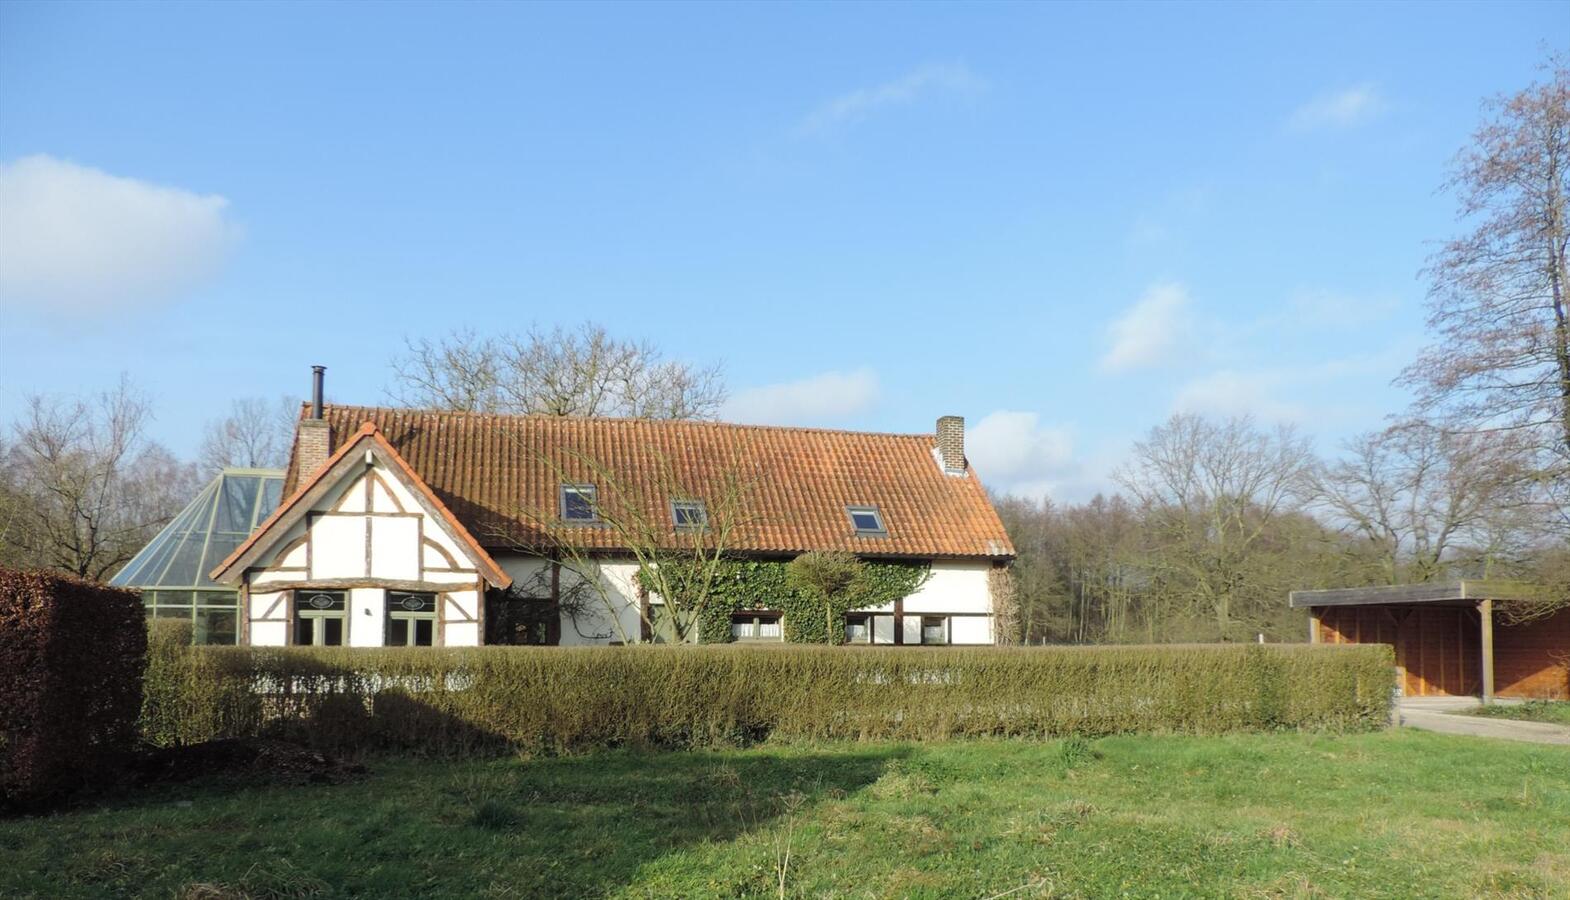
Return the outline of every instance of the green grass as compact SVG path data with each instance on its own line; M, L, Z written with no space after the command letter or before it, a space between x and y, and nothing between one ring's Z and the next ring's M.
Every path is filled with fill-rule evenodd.
M450 762L374 759L367 779L343 785L259 788L213 784L163 787L43 818L0 820L0 897L568 896L687 897L778 896L782 862L787 896L935 897L1089 897L1562 897L1570 895L1570 754L1563 748L1400 731L1350 736L1120 737L1043 742L976 741L926 745L854 744L666 754L614 752L568 758Z
M1517 704L1492 704L1469 710L1469 714L1491 717L1540 722L1563 725L1570 725L1570 701L1550 701L1535 700Z

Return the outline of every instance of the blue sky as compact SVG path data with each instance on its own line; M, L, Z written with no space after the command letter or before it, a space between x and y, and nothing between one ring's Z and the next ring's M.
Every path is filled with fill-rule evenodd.
M1101 487L1132 441L1176 409L1298 423L1328 452L1407 402L1390 381L1424 343L1420 267L1433 242L1455 232L1452 199L1438 192L1447 162L1477 123L1481 98L1528 85L1548 43L1570 33L1570 5L728 5L6 5L0 12L0 422L11 420L29 392L101 390L125 372L157 398L156 438L194 454L203 424L237 397L304 393L310 363L329 365L329 395L342 402L387 403L388 365L407 335L596 321L688 360L725 363L733 419L924 432L941 413L968 417L973 460L993 486L1074 501Z

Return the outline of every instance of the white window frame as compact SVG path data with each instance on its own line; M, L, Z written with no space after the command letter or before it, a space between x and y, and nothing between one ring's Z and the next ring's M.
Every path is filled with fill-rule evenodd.
M291 599L295 621L291 623L291 639L295 646L344 646L348 644L348 612L350 597L348 591L336 590L296 590ZM344 606L340 609L326 609L311 607L302 607L302 597L312 594L331 594L341 596ZM335 619L340 621L340 643L327 645L325 621ZM312 640L309 644L298 642L298 629L302 622L309 623Z
M783 641L783 616L779 613L768 611L739 611L733 613L731 619L731 634L733 642L771 643ZM762 625L766 619L780 630L778 636L762 637ZM736 634L737 619L750 619L748 632L740 635Z
M431 642L428 646L438 646L436 620L441 596L431 592L397 591L389 590L384 592L384 602L386 613L384 640L384 646L401 646L410 647L425 646L415 642L417 631L417 622L428 620L431 624ZM395 609L392 597L396 595L418 595L429 596L432 602L430 611L413 611L405 609ZM393 621L407 622L405 642L400 644L391 643Z
M888 536L887 523L878 506L871 504L853 504L846 507L846 513L854 532L858 536L883 537ZM864 528L856 522L857 515L872 515L878 526L874 528Z
M679 531L705 531L708 527L708 518L706 505L702 499L674 498L671 501L671 512L673 525ZM696 511L698 521L681 522L678 511L683 508Z

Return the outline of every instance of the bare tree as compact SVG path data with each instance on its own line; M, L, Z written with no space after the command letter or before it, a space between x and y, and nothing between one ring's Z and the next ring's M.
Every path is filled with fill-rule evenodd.
M166 449L145 439L144 431L151 412L145 399L124 378L116 388L87 401L31 396L7 453L5 471L8 489L0 497L9 507L0 513L11 555L30 565L59 569L100 581L133 556L187 501L197 486L192 468L177 461Z
M472 411L567 416L608 416L669 419L713 419L726 397L719 366L701 367L669 360L649 342L615 339L602 327L588 322L576 330L532 328L522 335L483 336L471 330L459 330L435 341L425 338L405 340L407 352L394 361L395 398L407 405Z
M212 472L229 467L260 468L282 468L287 462L294 429L299 416L299 404L287 396L274 403L255 397L233 400L229 415L219 420L210 421L205 427L204 438L199 454L199 464L204 471Z
M1512 434L1458 434L1418 420L1354 438L1347 445L1347 457L1316 471L1318 503L1332 521L1373 549L1388 583L1420 582L1439 577L1457 565L1469 566L1479 575L1488 575L1490 561L1513 550L1521 551L1541 530L1532 528L1529 482L1521 477L1522 456Z
M1116 475L1142 508L1155 552L1152 557L1155 578L1176 581L1181 591L1213 614L1220 638L1229 639L1235 611L1245 605L1279 604L1257 577L1257 555L1273 523L1302 507L1312 487L1308 477L1314 461L1308 440L1286 426L1269 433L1259 430L1248 417L1216 422L1185 413L1152 430L1147 439L1134 445L1132 462Z
M1404 372L1403 381L1417 388L1420 411L1445 413L1467 430L1515 430L1536 434L1539 446L1562 472L1570 453L1570 320L1567 311L1570 270L1567 266L1567 244L1570 240L1570 65L1555 57L1544 68L1549 78L1514 95L1495 97L1484 104L1490 118L1473 135L1471 145L1458 155L1446 187L1459 194L1459 216L1472 230L1444 244L1424 272L1430 279L1429 324L1440 339Z

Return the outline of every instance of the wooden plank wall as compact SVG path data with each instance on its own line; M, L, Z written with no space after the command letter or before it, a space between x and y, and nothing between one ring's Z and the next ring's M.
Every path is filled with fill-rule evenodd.
M1499 696L1544 699L1570 700L1570 608L1543 619L1511 626L1503 617L1496 616L1495 641L1495 663L1496 691Z
M1481 685L1478 612L1464 607L1410 606L1372 606L1325 607L1320 609L1319 639L1326 643L1386 643L1394 648L1397 664L1402 673L1402 689L1405 696L1455 696L1478 695Z

